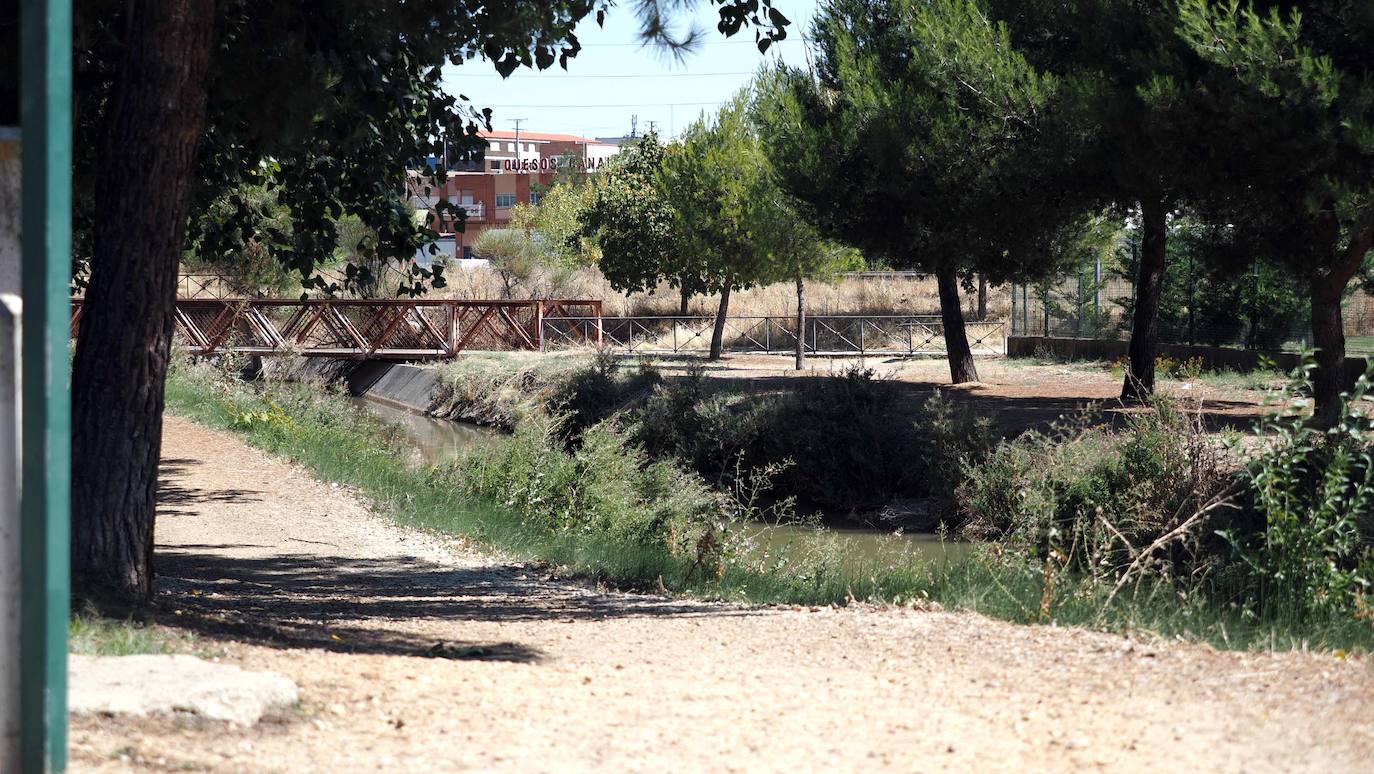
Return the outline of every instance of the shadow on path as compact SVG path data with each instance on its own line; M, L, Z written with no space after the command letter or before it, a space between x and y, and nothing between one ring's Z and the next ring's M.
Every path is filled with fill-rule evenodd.
M541 658L539 651L514 642L480 642L436 637L434 622L443 622L445 630L461 635L463 622L594 621L625 617L748 615L748 610L639 595L604 593L547 577L547 569L532 566L447 566L416 557L356 558L329 553L285 552L281 548L244 544L159 546L156 556L157 594L162 622L211 637L240 639L279 648L318 648L338 652L535 662Z
M209 503L235 503L261 501L261 492L255 490L233 489L221 489L212 491L184 486L177 480L189 467L204 464L201 460L186 458L163 458L159 467L157 502L158 516L177 515L198 515L200 511L184 507Z

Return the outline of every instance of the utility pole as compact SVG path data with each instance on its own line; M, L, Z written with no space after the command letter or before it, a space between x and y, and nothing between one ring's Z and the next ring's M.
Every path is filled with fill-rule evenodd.
M655 133L656 127L657 122L653 120L648 120L649 128L649 133L651 134Z
M528 119L523 118L512 119L515 129L515 166L518 172L519 164L521 157L520 134L520 124Z
M633 139L637 137L637 128L638 118L637 114L632 114L631 119L631 129L629 137Z

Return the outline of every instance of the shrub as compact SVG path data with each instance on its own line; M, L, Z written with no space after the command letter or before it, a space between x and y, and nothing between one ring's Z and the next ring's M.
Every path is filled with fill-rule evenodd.
M917 437L923 448L921 455L925 468L925 484L930 496L940 501L944 510L951 511L957 509L958 489L965 479L965 470L982 465L996 446L996 437L989 418L980 416L965 406L958 405L938 391L923 404L917 423Z
M723 500L696 477L665 461L652 462L610 423L599 423L584 430L577 450L569 451L563 442L558 418L532 417L521 423L509 439L476 449L455 464L450 474L463 492L498 501L529 525L544 530L598 533L628 544L655 545L677 552L690 550L713 520L724 514Z
M728 489L742 472L777 466L771 491L793 496L801 505L846 513L879 507L892 497L924 496L922 448L909 425L901 420L898 392L892 384L874 378L873 371L855 368L839 375L802 383L795 392L741 399L732 404L723 397L706 395L701 371L692 369L684 379L657 386L631 423L632 436L653 456L674 455L712 481Z
M1342 401L1338 421L1328 429L1315 428L1305 416L1310 390L1310 363L1280 396L1284 408L1262 419L1258 430L1268 441L1252 459L1246 471L1260 528L1249 535L1233 529L1224 534L1235 546L1244 574L1258 593L1253 597L1260 606L1277 606L1300 615L1361 610L1374 582L1374 539L1369 530L1374 500L1374 416L1351 407L1364 402L1371 386L1367 375L1360 378L1352 394Z
M609 417L635 395L660 381L660 374L646 361L641 363L637 371L627 374L620 366L616 355L608 349L598 352L590 364L571 373L567 378L556 385L545 402L548 412L563 416L564 420L560 426L565 436L572 442L578 441L584 429Z
M967 520L965 535L997 540L1010 554L1038 561L1047 559L1115 581L1142 557L1144 549L1171 535L1195 515L1213 508L1232 493L1234 474L1223 447L1206 434L1199 417L1182 412L1170 401L1158 398L1148 411L1128 416L1121 431L1093 425L1087 413L1044 434L1033 432L999 445L981 464L965 465L966 484L959 491ZM1199 537L1200 530L1188 530L1170 541L1152 568L1168 573L1180 570L1195 571L1217 548Z

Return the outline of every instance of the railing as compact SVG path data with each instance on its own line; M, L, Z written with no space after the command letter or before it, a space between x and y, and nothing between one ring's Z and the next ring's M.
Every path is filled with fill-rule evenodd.
M177 294L178 298L206 298L223 299L244 294L244 289L238 286L228 277L224 275L209 273L203 274L181 274L178 279Z
M671 316L631 317L590 319L547 315L543 321L543 349L550 349L595 343L629 353L658 354L708 352L714 325L713 317ZM943 321L936 315L819 315L806 317L803 343L809 355L916 355L945 353ZM738 353L778 354L795 351L797 337L795 316L744 316L726 318L722 349ZM1005 350L1005 321L966 322L966 335L975 354L1003 354Z
M417 210L433 210L444 198L437 196L411 196L410 205ZM485 212L484 202L461 203L450 200L450 204L464 210L468 218L479 219L483 217Z
M550 313L563 319L588 321L594 326L601 313L601 301L560 299L513 301L313 299L309 300L225 298L178 299L174 312L176 337L193 354L301 355L315 357L401 359L448 359L465 350L542 350L543 319ZM73 299L71 333L75 337L81 323L84 299Z

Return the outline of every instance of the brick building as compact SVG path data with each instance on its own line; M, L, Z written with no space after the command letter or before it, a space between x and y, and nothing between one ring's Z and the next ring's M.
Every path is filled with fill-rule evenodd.
M409 197L415 209L428 213L428 224L442 235L439 245L442 252L458 258L470 258L472 245L484 230L507 227L516 203L532 203L532 192L551 183L558 169L572 164L576 169L595 169L620 150L618 145L573 135L537 132L492 131L482 133L488 144L484 158L465 167L450 169L444 191L426 191L427 179L415 170L408 175ZM439 217L433 208L441 197L466 211L466 228L460 232L450 216Z

